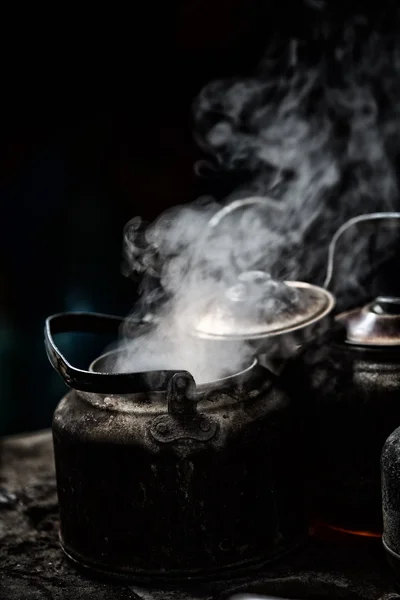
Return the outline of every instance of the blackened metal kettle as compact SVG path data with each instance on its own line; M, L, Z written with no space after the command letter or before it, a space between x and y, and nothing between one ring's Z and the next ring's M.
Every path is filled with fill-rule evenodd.
M250 566L271 560L295 547L308 535L308 524L304 492L304 438L305 397L291 396L271 364L286 357L329 325L334 304L332 294L318 287L302 282L271 282L264 272L241 273L236 284L193 322L193 336L211 349L216 343L231 344L239 339L253 344L251 361L240 371L218 380L196 384L191 374L177 365L175 370L136 372L115 372L118 351L110 352L94 361L86 371L73 367L61 353L55 341L56 334L68 331L93 331L118 334L123 319L95 314L63 314L48 317L45 329L45 345L51 363L71 389L56 409L53 422L53 433L60 517L60 540L65 553L74 561L93 571L130 579L181 579L237 576ZM270 285L277 285L282 307L278 316L263 310L263 299ZM132 322L125 329L136 337L145 336L153 324ZM230 211L262 200L248 199L225 208L212 219L215 224ZM242 304L250 286L259 300L247 313Z
M69 558L92 572L135 580L218 578L237 575L250 566L268 561L297 546L307 536L307 520L304 507L303 436L301 407L292 402L275 377L258 363L256 358L242 371L220 380L197 385L190 373L181 370L138 373L113 373L110 363L117 356L112 352L96 360L88 370L75 369L61 354L55 343L55 334L67 331L117 331L123 320L102 315L72 313L51 316L46 323L46 347L50 361L71 389L56 409L53 421L53 434L60 516L60 538L62 547Z
M312 467L309 486L314 520L318 525L360 534L380 536L382 531L380 457L383 445L387 437L400 422L400 299L395 297L378 296L366 305L336 315L336 325L322 338L306 347L288 367L284 375L288 381L296 380L295 394L299 384L299 380L303 379L303 393L307 394L308 416L309 461ZM357 217L344 224L333 238L329 253L329 265L325 287L329 286L333 271L333 261L336 242L347 229L359 224L375 225L384 222L398 226L400 213L374 213Z

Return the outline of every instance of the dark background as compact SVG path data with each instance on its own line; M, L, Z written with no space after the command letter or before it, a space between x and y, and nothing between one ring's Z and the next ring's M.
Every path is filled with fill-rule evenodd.
M131 15L104 15L101 22L79 15L25 15L2 22L7 36L3 49L1 79L0 193L2 212L0 229L0 435L50 426L53 410L66 388L48 363L43 344L43 327L46 316L61 311L89 310L125 315L135 302L135 285L121 275L122 226L136 214L150 221L168 206L191 201L204 191L204 183L194 176L193 164L202 155L193 141L191 107L194 96L210 79L249 72L256 63L266 42L268 26L258 20L267 3L220 1L216 3L189 2L166 6L136 4Z

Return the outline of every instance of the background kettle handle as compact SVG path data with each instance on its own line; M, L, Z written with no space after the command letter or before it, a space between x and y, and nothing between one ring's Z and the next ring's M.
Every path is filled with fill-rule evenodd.
M400 212L379 212L375 213L370 213L357 216L344 223L335 233L329 245L328 252L328 257L326 277L323 286L327 290L331 283L333 275L336 245L343 233L353 226L361 222L380 220L385 220L400 219Z

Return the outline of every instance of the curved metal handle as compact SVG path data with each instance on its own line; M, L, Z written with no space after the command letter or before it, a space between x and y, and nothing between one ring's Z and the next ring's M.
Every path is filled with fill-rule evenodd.
M326 277L323 286L327 290L332 280L334 265L334 256L337 242L344 232L351 227L361 222L377 220L383 220L400 219L400 212L382 212L378 213L370 213L357 216L349 220L338 229L334 235L329 245L328 252L328 260Z
M186 281L189 281L192 276L197 274L197 270L196 266L203 255L203 249L210 231L214 229L226 216L242 207L256 204L265 206L267 199L262 197L251 197L232 202L218 210L209 220L194 244L188 260L192 268L188 268L186 273L183 278L182 287L185 287Z
M274 202L275 208L280 208L279 204L268 197L255 196L233 201L220 209L210 218L200 237L194 245L192 256L190 260L192 264L196 264L198 260L199 256L201 256L203 247L209 233L218 226L225 217L239 209L244 207L257 205L262 207L266 207L270 203ZM191 272L189 268L189 273Z
M120 327L125 321L120 317L95 313L60 313L46 318L44 333L46 353L52 366L63 378L66 384L73 389L89 392L108 394L123 394L139 392L163 391L167 389L169 380L178 372L173 370L153 371L133 373L100 373L79 369L71 365L62 354L56 344L53 335L70 332L95 333L113 335L117 336ZM157 385L151 385L149 380L161 382Z
M225 206L212 216L208 223L207 229L213 229L228 215L243 207L258 205L263 207L267 206L269 202L273 202L272 198L259 196L254 196L234 201L229 204ZM278 203L276 207L279 207Z

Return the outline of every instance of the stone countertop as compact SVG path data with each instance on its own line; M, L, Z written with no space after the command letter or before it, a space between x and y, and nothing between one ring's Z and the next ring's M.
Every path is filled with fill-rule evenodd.
M386 563L380 540L344 536L330 540L311 538L306 546L296 553L289 555L262 572L253 573L248 579L205 588L193 586L184 590L146 589L123 583L109 583L88 579L77 571L64 556L58 544L58 512L51 433L46 431L0 439L0 600L139 600L190 600L228 597L231 590L246 590L291 598L338 598L355 600L400 597L395 593L391 574Z

